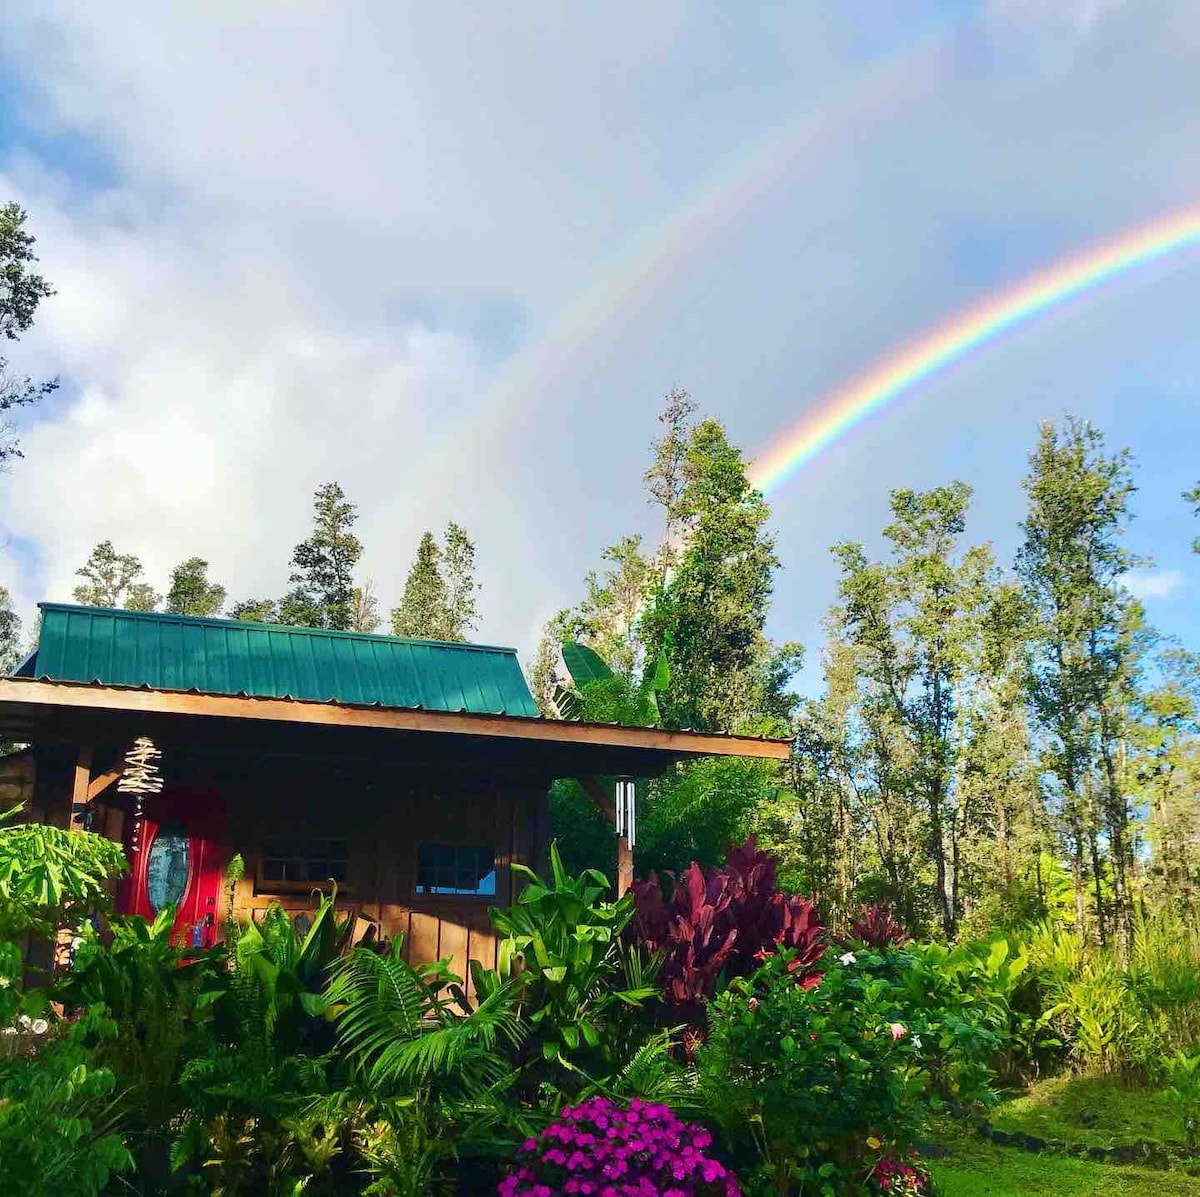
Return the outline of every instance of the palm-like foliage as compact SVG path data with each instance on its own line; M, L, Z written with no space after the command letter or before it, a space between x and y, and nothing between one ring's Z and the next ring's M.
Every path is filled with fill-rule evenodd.
M661 721L658 698L670 686L671 672L665 653L647 664L639 682L613 671L593 649L569 640L562 645L563 661L572 680L572 686L558 685L553 701L562 718L637 726L657 726Z
M326 996L337 1013L339 1042L372 1088L405 1092L432 1087L461 1098L477 1098L501 1083L510 1070L501 1050L519 1048L525 1033L517 1008L520 985L512 981L495 984L469 1014L464 1014L460 1000L462 982L444 963L414 966L403 960L401 940L396 940L387 954L359 948L335 968Z

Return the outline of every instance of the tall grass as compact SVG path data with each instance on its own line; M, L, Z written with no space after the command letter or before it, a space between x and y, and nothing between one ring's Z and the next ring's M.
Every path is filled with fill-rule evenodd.
M1085 944L1064 928L1043 923L1029 931L1026 945L1045 1011L1061 1042L1068 1065L1082 1073L1120 1076L1124 1080L1160 1080L1168 1059L1178 1052L1193 1052L1200 1044L1200 929L1173 914L1163 912L1138 919L1128 968L1121 968L1114 950Z

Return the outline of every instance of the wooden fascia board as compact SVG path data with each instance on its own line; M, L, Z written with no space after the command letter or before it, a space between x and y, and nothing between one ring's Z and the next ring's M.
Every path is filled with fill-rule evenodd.
M437 733L522 740L552 744L580 744L661 751L686 756L734 756L785 760L791 747L787 741L630 727L576 723L509 716L368 707L268 698L215 695L14 679L0 679L0 708L12 703L27 710L83 710L134 715L176 715L336 727Z

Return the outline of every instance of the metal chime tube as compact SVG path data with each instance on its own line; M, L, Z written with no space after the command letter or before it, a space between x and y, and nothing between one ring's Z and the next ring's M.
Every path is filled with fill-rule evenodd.
M626 838L631 849L635 845L636 831L635 796L636 792L634 779L629 778L617 778L615 785L615 802L616 832L619 837Z

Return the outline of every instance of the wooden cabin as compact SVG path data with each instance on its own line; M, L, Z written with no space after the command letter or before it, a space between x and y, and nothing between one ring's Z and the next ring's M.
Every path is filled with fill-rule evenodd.
M577 777L612 818L612 778L650 778L685 760L713 754L786 758L787 742L540 718L514 649L43 603L39 648L0 684L0 737L30 746L0 767L0 791L25 800L31 819L90 829L123 843L132 871L117 893L118 910L148 915L174 902L179 940L205 947L215 941L228 911L227 865L235 852L244 859L244 874L232 889L233 915L245 919L277 901L298 916L312 908L314 891L337 885L338 902L387 939L403 933L412 960L449 959L461 974L469 957L492 965L496 951L486 911L515 898L510 862L540 866L548 847L547 789L556 778ZM156 745L162 792L141 797L121 792L127 754L141 736ZM624 837L618 840L619 885L629 885L633 855Z

